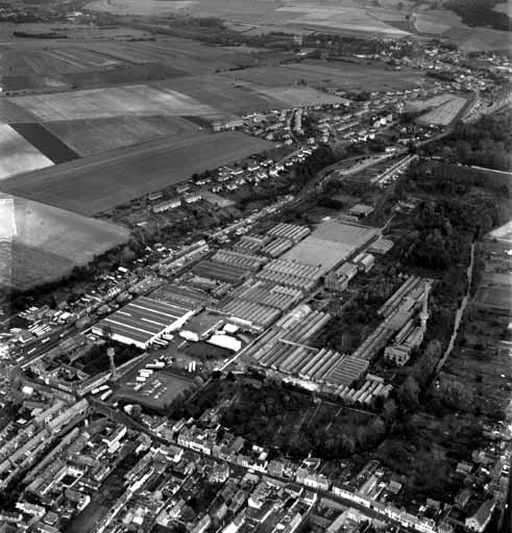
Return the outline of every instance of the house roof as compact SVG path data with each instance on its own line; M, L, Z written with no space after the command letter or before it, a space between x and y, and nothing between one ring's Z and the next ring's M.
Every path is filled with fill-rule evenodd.
M482 504L472 518L476 521L481 525L485 525L490 518L495 506L494 500L487 500Z

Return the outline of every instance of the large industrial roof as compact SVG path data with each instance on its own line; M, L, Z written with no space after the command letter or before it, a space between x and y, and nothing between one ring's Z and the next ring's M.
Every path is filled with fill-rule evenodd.
M126 306L110 315L101 321L98 325L101 329L109 328L113 334L120 335L140 343L145 343L158 334L183 317L189 310L183 307L145 297L140 297L126 305Z
M316 230L286 253L282 258L317 267L326 272L333 268L367 243L380 231L376 228L334 222L327 222L318 226Z

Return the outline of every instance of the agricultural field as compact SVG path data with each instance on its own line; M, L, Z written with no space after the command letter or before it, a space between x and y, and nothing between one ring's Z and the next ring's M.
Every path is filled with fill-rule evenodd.
M339 104L341 100L339 97L308 87L278 87L274 88L260 88L258 91L259 93L269 97L287 107L295 107L330 104Z
M193 40L167 36L159 41L126 42L112 41L106 42L88 43L87 48L92 51L118 61L128 64L137 65L151 63L156 63L171 67L184 75L192 75L212 72L216 70L220 71L247 65L255 65L257 61L250 52L243 49L218 47L209 46Z
M146 31L128 27L113 25L104 26L100 25L96 26L94 25L73 23L55 22L44 23L40 22L30 23L26 23L10 24L6 24L2 38L10 37L15 30L29 35L48 34L55 33L69 41L84 40L115 39L120 40L140 39L151 38L151 33ZM33 2L26 2L27 4Z
M17 123L10 126L29 143L52 161L53 163L58 164L77 159L79 156L57 137L39 123Z
M183 135L187 135L198 130L198 126L180 117L152 116L150 117L121 117L49 122L44 124L45 128L50 131L81 156L86 156L114 149L137 144L161 137L171 138Z
M361 64L339 61L308 60L298 63L292 63L284 65L255 68L227 73L221 75L239 83L245 82L264 87L293 87L299 82L313 87L338 86L348 90L380 90L412 87L420 83L423 78L422 73L416 70L404 69L400 71L387 70L382 63Z
M103 221L90 218L54 207L10 195L0 194L0 198L13 198L16 233L12 240L12 250L4 249L2 253L11 255L0 259L0 264L7 260L11 261L11 283L13 287L24 289L46 282L58 279L68 274L75 265L84 265L91 261L94 257L117 245L127 241L129 234L128 229Z
M452 29L443 35L457 44L459 48L467 52L473 52L485 50L492 50L501 51L507 54L510 52L510 47L512 36L510 32L481 28L469 28L464 27Z
M90 39L78 40L67 43L56 40L45 40L43 45L35 40L30 40L8 44L2 49L1 58L3 69L2 85L6 93L16 94L89 87L153 81L186 76L224 71L243 66L248 66L275 61L272 56L241 50L235 48L211 47L192 40L167 36L157 41L149 41L129 42L121 40L107 40L105 36L95 41Z
M203 132L198 132L172 139L162 138L133 147L122 148L60 165L50 172L44 171L28 173L0 182L0 190L87 215L103 212L149 193L190 178L193 173L200 173L269 149L273 148L273 144L241 133L231 132L215 134Z
M12 97L10 101L36 116L40 121L47 122L62 120L73 120L103 118L121 116L149 116L153 115L168 116L202 116L219 117L218 111L212 107L171 89L160 89L142 84L129 86L82 90L71 92Z
M198 101L203 102L229 115L237 115L249 112L262 111L278 107L283 107L283 104L259 92L257 88L251 89L247 84L239 82L236 78L225 77L218 74L214 74L167 80L154 85L158 88L167 89L178 91Z
M352 5L309 5L299 4L277 8L278 15L285 14L289 17L289 24L293 26L312 27L327 31L331 31L368 32L390 36L399 37L408 35L411 29L405 21L405 15L395 10L372 9L352 3Z
M369 32L387 35L407 35L405 31L393 25L394 22L402 22L409 11L405 9L401 12L397 3L383 6L377 6L372 2L357 2L353 0L344 0L340 2L306 2L294 0L276 3L253 0L241 0L234 5L230 0L185 0L181 1L149 0L142 2L131 0L96 0L88 4L88 9L112 12L122 14L159 16L171 13L184 13L206 17L219 17L231 23L243 24L258 27L314 27L320 30L346 30L352 32Z
M423 12L415 13L414 26L420 34L426 34L439 35L451 30L454 28L463 28L464 26L459 16L452 12L447 10L430 10Z
M325 1L285 0L281 2L262 2L258 0L238 0L235 5L231 0L146 0L142 2L135 0L95 0L87 5L89 9L126 15L158 16L172 14L184 14L200 17L217 17L225 20L231 29L253 35L274 31L301 33L312 31L334 32L352 35L376 35L396 37L418 34L437 35L455 40L460 45L469 50L506 49L509 38L505 32L484 28L469 28L455 12L439 9L440 3L430 0L419 2L415 0L353 0ZM497 4L497 11L506 12L507 5Z
M14 175L51 166L53 165L52 160L45 156L31 144L27 141L13 128L6 124L0 124L0 181Z
M0 125L15 123L28 122L33 122L37 119L30 113L10 102L5 98L0 98Z
M84 6L89 10L114 13L122 15L155 16L160 16L169 14L178 11L185 10L195 4L197 0L147 0L142 2L137 0L94 0Z

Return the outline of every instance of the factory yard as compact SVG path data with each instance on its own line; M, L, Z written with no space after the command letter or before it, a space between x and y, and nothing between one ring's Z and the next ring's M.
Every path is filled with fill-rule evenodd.
M104 221L88 218L78 214L40 203L0 193L0 198L12 198L14 211L15 229L11 248L2 247L2 263L5 258L5 254L9 254L11 286L21 289L27 289L38 284L55 280L69 274L74 266L86 264L94 258L112 247L127 241L129 233L127 229Z
M193 388L193 373L189 377L183 372L174 371L171 367L153 373L143 384L139 389L137 386L136 376L137 372L133 371L124 378L122 384L115 394L116 398L124 401L137 403L150 409L161 410L168 406L180 395L185 391ZM139 390L134 390L136 386Z
M429 124L439 126L448 126L454 121L463 109L467 102L466 98L454 96L446 102L436 107L432 110L419 118L418 122L425 124Z
M63 164L51 172L34 172L1 182L0 190L88 215L102 212L151 192L188 179L195 173L200 173L263 151L273 147L272 143L237 132L217 133L219 134L197 133L177 139L164 138L145 143L133 148L127 147Z

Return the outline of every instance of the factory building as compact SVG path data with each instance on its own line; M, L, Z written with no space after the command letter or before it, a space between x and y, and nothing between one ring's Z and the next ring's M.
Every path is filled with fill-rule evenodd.
M394 245L393 241L387 239L381 238L371 243L367 250L370 253L377 255L384 255L392 249Z
M364 204L356 204L349 210L349 214L350 216L354 216L358 218L364 218L371 214L374 210L373 206L369 206Z
M152 208L154 213L159 213L167 211L181 206L181 201L178 197L177 199L173 199L165 200L156 204Z
M262 249L265 245L271 238L267 236L253 235L244 235L233 245L233 249L240 252L253 253L257 252Z
M196 310L196 311L210 303L212 299L206 292L195 289L189 286L184 286L172 283L159 288L151 294L152 298L191 310Z
M424 307L425 296L425 292L428 292L431 282L417 277L411 277L406 279L399 289L384 303L378 311L378 314L383 317L383 321L363 342L353 354L356 357L369 361L373 360L388 344L402 328L408 324L410 320L417 315L419 310ZM426 322L427 316L424 311L421 316L422 324L422 328L426 328ZM417 343L417 331L414 335Z
M212 256L212 261L223 264L237 266L251 271L255 271L260 269L262 265L268 262L268 258L230 250L225 250L221 249Z
M404 366L410 359L412 351L421 345L426 329L428 318L428 298L430 289L430 285L427 281L424 286L424 291L422 297L422 304L421 311L419 315L420 325L415 324L414 319L410 319L403 327L396 336L392 345L386 347L384 354L384 359L398 366Z
M258 279L298 288L308 292L316 286L322 275L322 271L319 268L298 262L284 259L275 259L269 263L259 272L255 275Z
M143 349L147 348L164 334L179 329L195 312L186 308L153 299L146 297L140 297L131 302L126 306L110 315L92 327L92 333L102 336L127 344L133 344Z
M261 252L273 258L277 258L278 257L295 245L293 240L282 237L275 237L262 248Z
M214 281L228 283L232 285L236 285L248 278L251 273L250 269L238 265L218 263L212 260L203 260L192 267L191 271L200 278L204 278L214 280Z
M283 255L281 259L313 267L318 270L321 277L341 264L376 238L379 232L377 228L366 227L360 225L335 222L326 222L319 225L315 231Z
M203 312L193 317L188 321L180 332L181 337L193 342L198 342L204 340L220 329L223 325L224 322L222 318L207 312Z
M279 237L291 240L296 243L305 238L309 234L311 230L307 227L293 224L285 223L281 223L276 226L270 229L267 233L274 237Z
M327 274L324 281L326 288L335 292L342 292L347 288L348 284L353 278L358 273L359 269L357 265L350 262L346 262L340 267L334 271Z

